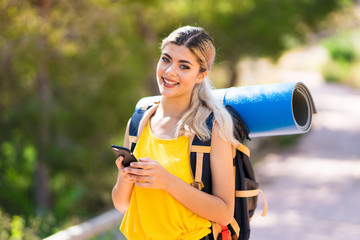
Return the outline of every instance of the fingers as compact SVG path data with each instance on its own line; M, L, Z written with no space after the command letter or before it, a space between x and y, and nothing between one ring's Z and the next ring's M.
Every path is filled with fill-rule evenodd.
M121 156L117 158L115 162L116 165L118 169L124 168L123 167L122 162L124 158L125 157Z
M159 167L157 164L151 164L137 163L133 163L135 164L130 164L130 167L124 169L130 173L138 175L150 175L157 171Z
M147 175L147 174L151 173L147 170L147 172L144 171L144 168L150 169L150 166L146 164L145 165L141 164L132 163L130 167L124 167L122 163L125 157L121 156L116 159L115 163L119 171L119 174L124 181L130 183L135 183L139 181L146 181Z
M129 167L124 168L124 172L127 174L142 176L147 176L151 174L152 174L152 172L149 168L145 168L141 165L138 166L140 167L132 166L132 165Z
M148 183L152 182L153 177L152 176L142 175L137 175L129 174L128 176L131 181L136 182L144 183Z
M119 170L119 174L124 181L130 183L135 183L137 180L136 176L138 176L131 173L128 171L129 167L125 167L127 168L123 168Z
M125 177L133 182L136 182L147 183L151 182L153 178L155 173L152 167L152 166L145 164L146 165L142 164L132 163L130 166L123 169L123 173Z
M165 189L166 185L168 184L169 174L158 162L147 157L145 158L139 158L137 162L132 162L129 167L122 167L119 172L123 179L128 182L135 183L138 187L147 188ZM120 165L121 163L122 159L119 159Z
M120 175L122 179L126 182L130 183L134 183L136 181L132 180L132 179L130 175L125 171L124 172L125 167L123 166L122 162L124 159L124 157L123 156L119 156L116 160L115 163L119 171L119 177Z
M152 169L159 164L158 162L150 158L146 157L147 158L141 158L137 159L140 161L136 162L132 162L130 165L131 167L140 169Z
M148 157L144 157L146 158L139 158L138 160L141 162L156 162L156 161Z
M128 182L135 183L139 186L142 187L146 187L142 185L146 185L148 187L152 186L150 184L152 181L153 177L148 175L142 175L129 173L131 172L129 171L124 170L122 174L123 174L123 179ZM131 168L124 168L128 170ZM138 184L138 183L142 183L139 185Z
M140 158L139 161L140 162L132 162L130 166L134 168L151 169L154 165L158 163L154 160L148 157L144 158ZM116 166L120 169L124 168L124 166L122 164L123 159L124 161L124 157L123 156L119 156L116 160L115 162Z

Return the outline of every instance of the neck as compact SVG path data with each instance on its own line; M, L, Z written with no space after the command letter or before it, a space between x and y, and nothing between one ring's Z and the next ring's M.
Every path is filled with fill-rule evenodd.
M163 117L172 117L180 119L189 108L190 106L190 98L189 100L169 98L165 98L163 97L160 104L159 108L160 108L163 115Z

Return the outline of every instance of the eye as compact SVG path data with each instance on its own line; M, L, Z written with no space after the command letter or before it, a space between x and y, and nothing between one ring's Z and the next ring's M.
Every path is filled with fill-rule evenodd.
M166 57L162 57L162 59L161 57L162 61L167 63L171 61Z
M190 67L186 65L181 65L180 68L184 70L186 70L190 69Z

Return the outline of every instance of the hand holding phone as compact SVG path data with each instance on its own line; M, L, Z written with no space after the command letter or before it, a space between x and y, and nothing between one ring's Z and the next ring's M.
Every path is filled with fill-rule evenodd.
M133 154L128 148L116 145L112 145L111 147L116 155L118 157L123 156L124 158L122 162L123 166L126 167L130 166L131 161L132 162L136 162L137 160Z

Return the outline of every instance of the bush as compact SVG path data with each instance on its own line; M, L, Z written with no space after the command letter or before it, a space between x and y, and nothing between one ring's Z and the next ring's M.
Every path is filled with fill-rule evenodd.
M38 240L41 238L37 236L37 231L38 227L37 225L38 221L33 221L34 219L27 222L23 217L15 215L11 216L7 215L1 208L0 210L0 239L5 240L9 239L10 240Z
M344 83L355 87L360 88L360 77L359 73L360 61L360 47L356 45L356 41L360 36L360 31L343 31L323 41L323 46L328 50L331 60L324 66L323 73L324 77L327 82L333 82Z

